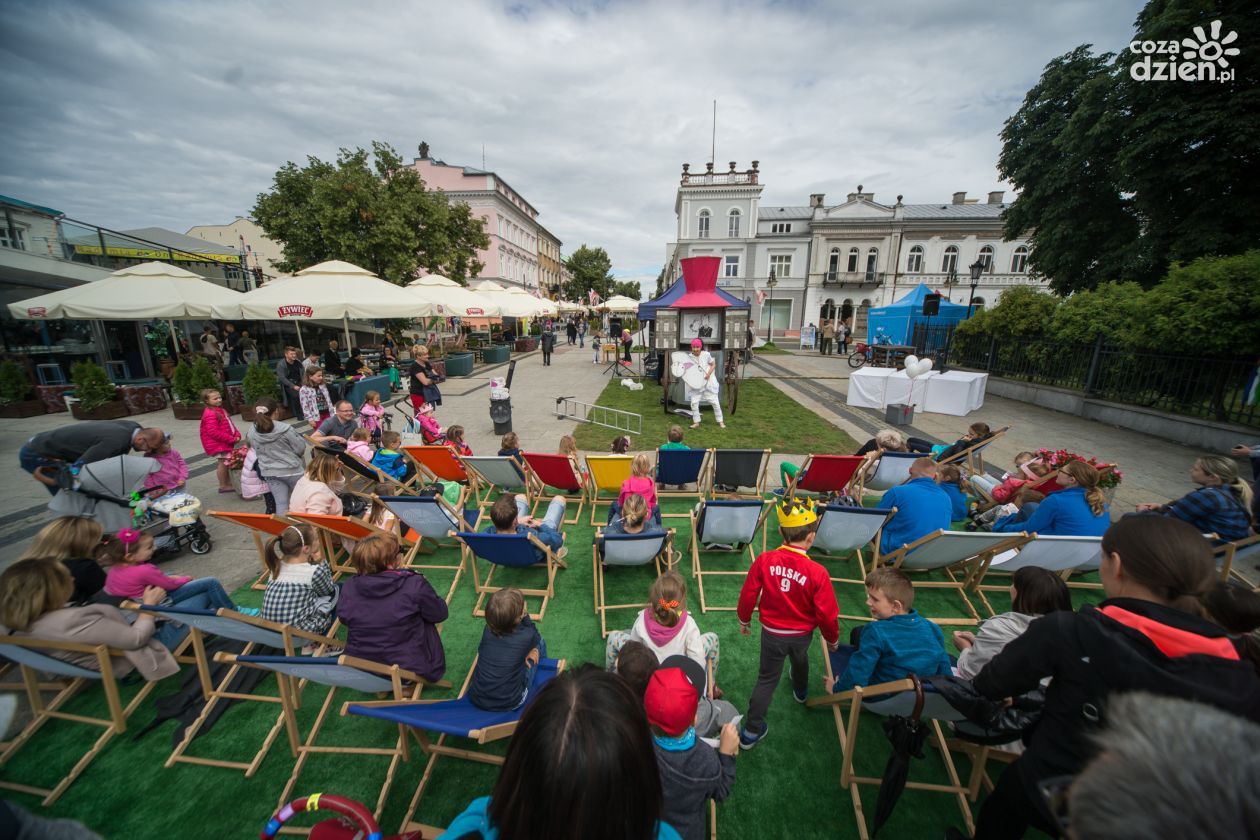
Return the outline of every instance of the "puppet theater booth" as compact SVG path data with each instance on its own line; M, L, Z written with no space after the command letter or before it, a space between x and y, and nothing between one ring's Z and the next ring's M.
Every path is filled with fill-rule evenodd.
M649 324L651 345L663 370L661 379L666 397L664 409L668 414L674 406L690 407L686 395L686 376L699 377L695 384L703 383L703 374L691 363L691 340L699 338L716 362L715 375L719 381L719 398L725 407L732 405L728 391L730 386L737 387L737 383L726 383L724 375L727 354L747 349L747 322L751 305L716 287L722 258L715 256L700 256L680 259L682 278L656 299L640 304L637 314L640 320Z
M880 327L894 345L918 345L916 338L916 327L923 326L928 346L919 347L922 355L935 356L941 348L935 346L934 339L945 334L947 326L955 325L968 317L968 306L953 303L945 297L939 297L939 309L930 315L929 296L938 294L925 284L919 284L906 295L891 305L871 308L868 315L868 340L872 340ZM937 328L935 333L925 328Z

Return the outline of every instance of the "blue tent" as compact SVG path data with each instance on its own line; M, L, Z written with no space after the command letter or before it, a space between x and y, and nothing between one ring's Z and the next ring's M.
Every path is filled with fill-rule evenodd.
M671 307L686 291L686 287L682 279L679 279L658 298L640 304L638 310L638 317L640 321L648 321L655 320L655 314L658 309ZM716 293L727 302L731 308L742 309L751 309L751 305L718 287Z
M913 343L914 326L918 324L929 324L936 326L955 324L967 318L968 306L950 302L945 296L941 298L939 314L931 317L922 314L924 298L936 292L925 284L920 284L899 300L888 306L870 308L868 315L868 337L871 341L881 327L893 344L907 345Z

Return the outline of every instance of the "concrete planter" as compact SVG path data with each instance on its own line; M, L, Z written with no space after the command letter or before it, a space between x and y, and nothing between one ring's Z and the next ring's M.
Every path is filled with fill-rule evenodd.
M445 364L446 374L447 378L456 377L465 377L471 375L473 368L473 364L474 358L472 353L468 352L466 353L451 353L446 360Z
M507 345L497 345L488 347L483 350L483 359L486 364L495 364L504 363L509 360L511 352L511 347Z

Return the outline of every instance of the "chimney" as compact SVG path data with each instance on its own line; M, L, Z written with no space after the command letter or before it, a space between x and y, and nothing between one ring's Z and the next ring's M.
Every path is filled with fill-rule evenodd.
M966 192L964 191L953 192L952 203L956 205L966 204Z
M810 206L813 208L822 208L824 205L824 194L811 194L810 199Z
M988 193L988 198L987 203L991 205L999 205L1003 203L1004 191L993 191Z

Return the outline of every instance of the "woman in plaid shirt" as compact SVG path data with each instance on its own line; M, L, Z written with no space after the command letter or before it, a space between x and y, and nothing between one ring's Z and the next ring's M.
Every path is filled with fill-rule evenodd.
M1189 472L1190 479L1200 486L1180 499L1164 504L1139 504L1136 510L1156 513L1186 521L1203 533L1214 533L1225 542L1245 539L1251 532L1252 489L1239 475L1235 462L1223 456L1205 455L1195 461Z
M264 595L261 618L322 635L327 634L334 620L333 611L338 595L329 564L322 558L315 530L311 525L301 524L289 527L268 542L265 549L265 560L270 576Z

